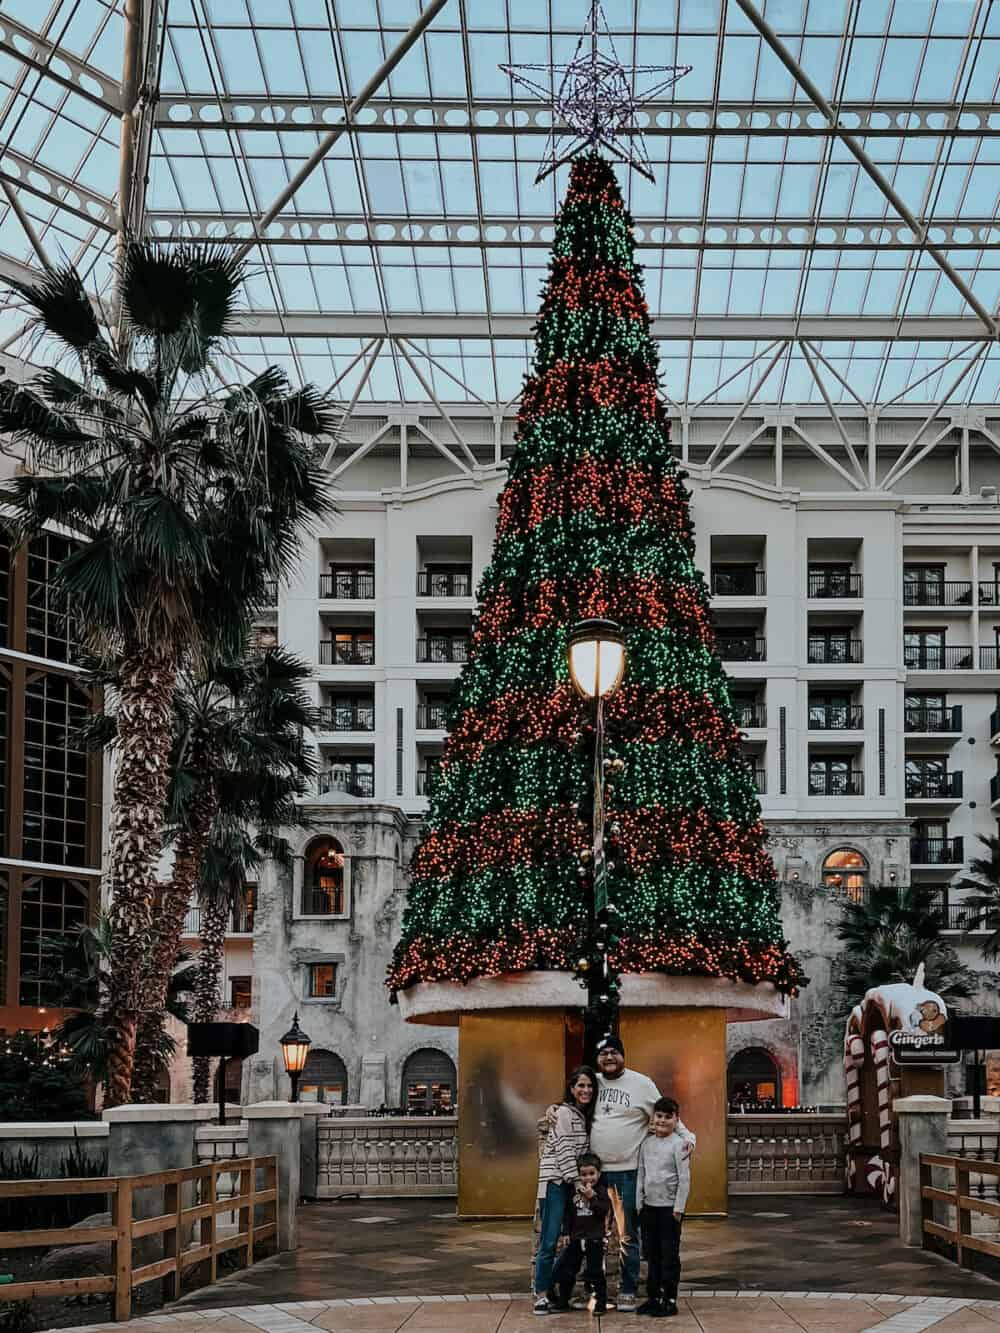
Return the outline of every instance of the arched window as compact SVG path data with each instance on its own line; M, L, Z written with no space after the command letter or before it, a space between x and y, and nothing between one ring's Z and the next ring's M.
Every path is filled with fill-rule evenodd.
M866 858L854 848L841 848L830 853L825 859L823 866L823 882L828 886L843 891L852 901L857 902L862 900L867 883L868 865Z
M348 862L341 845L335 838L324 838L316 842L308 849L305 860L302 901L302 914L308 916L331 916L344 917L350 913L347 899L348 883Z
M454 1063L444 1052L430 1048L421 1048L410 1055L405 1063L402 1076L401 1103L406 1110L419 1113L450 1112L455 1108L457 1077Z
M737 1054L729 1061L727 1075L729 1108L736 1110L752 1107L766 1110L781 1105L781 1078L779 1069L773 1057L763 1048L751 1047Z
M348 1085L347 1071L343 1061L337 1054L321 1048L310 1050L300 1079L299 1094L302 1101L342 1105L347 1103Z

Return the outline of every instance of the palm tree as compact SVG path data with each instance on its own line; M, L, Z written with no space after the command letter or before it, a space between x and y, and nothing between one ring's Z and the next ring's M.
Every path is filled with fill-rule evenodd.
M304 792L315 765L302 733L317 726L317 713L303 684L311 674L308 666L280 648L231 663L216 663L202 677L183 672L174 698L177 730L168 813L174 844L173 876L160 895L144 988L144 1008L140 1018L134 1089L137 1100L150 1098L156 1071L143 1053L156 1049L168 979L179 948L185 915L202 882L212 835L219 818L260 820L265 839L272 828L275 812L267 807L270 780L288 784L288 795L276 815L298 821L293 797ZM221 956L231 905L229 900L242 883L242 874L226 874L228 896L223 910L213 892L202 913L202 954L207 933L213 937L209 957Z
M25 472L0 487L0 507L13 542L27 541L55 523L74 533L80 545L55 571L54 584L88 651L118 665L118 724L107 872L114 956L108 977L105 1017L109 1033L108 1106L128 1101L155 892L155 875L170 777L174 688L181 665L201 663L208 649L237 654L245 638L248 612L265 603L268 582L286 572L294 557L299 527L329 510L329 496L317 441L334 430L331 403L311 387L293 391L280 369L268 369L241 387L211 390L206 379L232 327L245 265L225 249L130 240L122 248L118 281L120 316L117 331L103 329L78 272L68 265L31 284L10 283L62 356L76 362L78 379L50 366L26 387L0 380L0 429L23 457Z
M832 983L845 1014L869 989L880 985L912 980L919 965L923 962L928 986L949 1003L971 997L977 990L976 974L961 962L955 949L941 937L947 921L937 902L936 891L920 886L901 888L892 885L873 887L863 901L845 903L836 935L844 947L832 966Z
M983 958L988 961L996 961L1000 956L1000 836L979 835L979 839L990 854L971 859L969 865L970 875L958 881L956 887L973 891L974 896L965 899L961 905L963 909L969 909L964 925L967 931L977 928L981 929L987 922L992 932L979 946Z

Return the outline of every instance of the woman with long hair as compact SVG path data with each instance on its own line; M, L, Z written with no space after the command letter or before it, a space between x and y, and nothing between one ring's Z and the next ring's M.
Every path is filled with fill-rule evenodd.
M577 1159L588 1150L590 1131L596 1105L598 1077L590 1066L580 1066L570 1075L562 1102L548 1131L541 1154L537 1195L540 1213L540 1231L536 1256L534 1284L536 1314L547 1314L549 1305L555 1253L566 1209L578 1177Z

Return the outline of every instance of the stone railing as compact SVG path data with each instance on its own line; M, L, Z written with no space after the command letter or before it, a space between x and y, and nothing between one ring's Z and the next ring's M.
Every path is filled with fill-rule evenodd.
M732 1114L728 1116L728 1180L730 1195L769 1194L841 1194L845 1188L845 1144L847 1129L846 1115L800 1114Z
M195 1144L198 1165L249 1156L249 1129L247 1121L234 1121L224 1125L203 1123L196 1129ZM221 1172L215 1179L216 1196L218 1200L238 1197L240 1192L240 1178L238 1172ZM217 1223L222 1230L237 1231L237 1216L234 1212L218 1215Z
M349 1194L365 1196L453 1196L457 1194L457 1117L336 1117L317 1122L317 1198Z

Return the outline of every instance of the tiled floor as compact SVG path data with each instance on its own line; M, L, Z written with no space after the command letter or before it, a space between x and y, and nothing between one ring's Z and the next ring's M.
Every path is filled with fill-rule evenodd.
M312 1329L335 1333L520 1333L547 1328L562 1333L634 1333L657 1326L640 1316L610 1313L602 1319L583 1313L554 1316L542 1321L533 1316L528 1298L497 1294L485 1296L437 1295L298 1302L199 1311L175 1309L176 1313L132 1321L128 1333L312 1333ZM678 1317L665 1326L678 1333L854 1333L877 1329L881 1333L918 1333L933 1328L938 1333L999 1333L1000 1303L956 1298L840 1293L702 1292L682 1295Z

